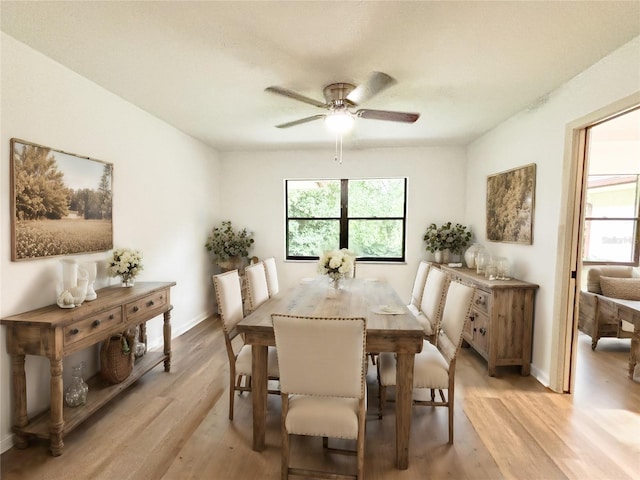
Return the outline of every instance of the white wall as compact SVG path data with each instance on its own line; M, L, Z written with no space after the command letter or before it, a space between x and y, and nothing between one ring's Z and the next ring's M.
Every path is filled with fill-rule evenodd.
M334 162L333 141L328 137L326 150L296 151L242 152L221 154L222 196L224 219L232 219L235 227L246 227L254 232L256 242L252 254L261 258L275 256L282 288L286 288L303 277L316 275L316 262L285 262L285 218L284 179L324 178L359 178L408 177L408 196L406 264L358 264L357 277L372 277L388 280L407 302L419 260L427 258L422 238L428 224L432 222L462 221L465 202L464 185L466 162L464 149L451 147L409 148L385 148L350 150L345 147L342 164Z
M563 168L566 126L573 121L640 90L640 38L639 36L565 84L529 109L518 114L471 144L468 149L466 221L473 226L481 241L494 255L505 256L513 262L516 277L541 285L536 297L532 372L544 385L549 385L549 376L552 369L552 334L555 322L565 322L567 318L553 318L558 238L563 213L559 211L563 194ZM485 213L486 179L488 175L531 163L537 164L537 170L533 245L528 246L488 242L486 238L486 218Z
M0 315L5 316L54 303L60 258L10 262L10 138L14 137L42 145L114 163L114 246L139 248L144 254L144 269L138 280L177 281L177 286L172 289L172 324L175 337L213 312L213 297L210 277L212 266L204 245L208 231L219 211L219 164L218 153L3 33L1 39L1 77L0 196L2 203L0 218ZM11 398L10 361L6 351L5 326L0 331L0 447L3 451L11 446ZM43 410L49 402L49 361L27 355L28 399L29 414ZM65 359L65 387L70 377L70 366L83 358L95 369L96 349ZM161 317L149 322L149 346L161 345ZM106 253L73 256L79 260L106 260ZM98 286L116 282L106 277L102 265Z

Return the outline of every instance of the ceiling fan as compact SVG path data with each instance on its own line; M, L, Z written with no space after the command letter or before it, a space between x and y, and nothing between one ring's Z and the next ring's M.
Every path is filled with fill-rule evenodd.
M277 125L276 128L287 128L319 119L324 118L330 129L339 132L344 132L350 128L356 117L367 119L392 121L396 122L413 123L419 118L420 114L394 111L363 109L359 109L354 112L350 109L368 100L385 89L396 83L395 79L382 72L373 72L366 82L357 86L347 83L334 83L326 86L323 91L325 102L318 101L282 87L274 86L267 87L266 91L287 97L321 108L329 110L327 114L319 114Z

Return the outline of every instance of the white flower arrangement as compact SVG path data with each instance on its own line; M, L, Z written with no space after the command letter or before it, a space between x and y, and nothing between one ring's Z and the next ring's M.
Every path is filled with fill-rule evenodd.
M123 282L127 283L133 280L143 268L142 261L142 255L140 251L126 248L121 249L114 249L112 256L107 265L107 272L113 277L120 276Z
M345 248L339 250L325 251L319 260L318 271L320 274L327 275L334 281L341 279L352 272L354 267L355 255Z

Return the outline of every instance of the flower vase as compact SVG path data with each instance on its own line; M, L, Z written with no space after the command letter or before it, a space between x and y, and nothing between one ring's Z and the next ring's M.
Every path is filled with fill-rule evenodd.
M124 288L133 287L135 283L135 278L130 276L122 276L122 281L121 286Z
M337 276L339 277L335 277L331 278L331 285L333 288L335 292L337 292L343 288L343 277L341 276Z
M449 261L449 250L444 249L446 250L437 250L435 253L435 262L439 264L448 263Z
M88 386L84 380L82 375L84 367L84 361L72 368L72 382L65 392L65 403L70 407L77 407L86 404L88 391Z
M228 258L227 260L220 260L216 263L220 268L222 272L232 271L237 269L240 273L241 268L242 270L243 261L242 257L237 256L233 256Z

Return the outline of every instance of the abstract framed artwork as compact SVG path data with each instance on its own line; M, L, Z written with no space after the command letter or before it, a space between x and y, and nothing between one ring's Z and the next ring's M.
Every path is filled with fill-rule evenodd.
M61 151L13 138L11 142L11 227L12 261L24 260L63 255L87 253L109 250L113 248L112 200L113 164Z
M486 221L487 237L489 241L509 243L528 244L533 244L533 227L536 174L536 164L530 164L514 169L488 176L487 185L487 217Z

